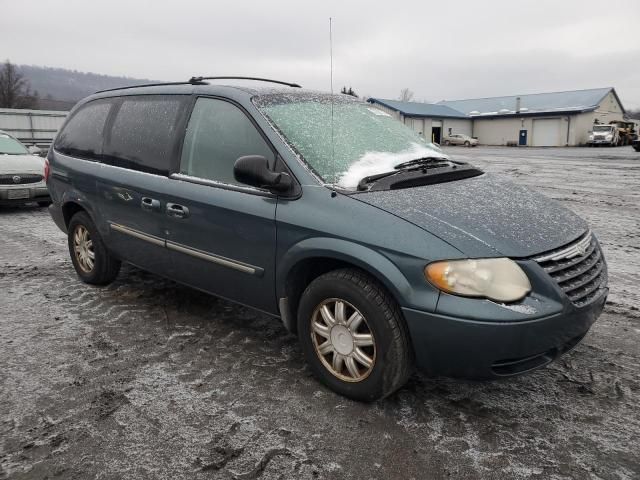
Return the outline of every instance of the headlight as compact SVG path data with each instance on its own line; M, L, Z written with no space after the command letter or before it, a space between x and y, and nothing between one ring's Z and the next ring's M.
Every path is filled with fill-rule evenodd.
M445 292L464 296L477 297L482 297L498 301L507 302L520 300L531 291L531 285L527 276L515 262L507 258L497 258L493 259L478 259L443 261L429 264L425 268L425 275L428 280L439 289Z
M613 135L611 134L607 134L605 138L608 140L611 140L613 137Z
M593 140L594 136L593 134L589 134L589 139L592 140Z

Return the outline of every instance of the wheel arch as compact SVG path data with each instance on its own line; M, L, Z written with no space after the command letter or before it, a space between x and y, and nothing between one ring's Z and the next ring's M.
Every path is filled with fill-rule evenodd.
M402 306L402 297L411 290L409 282L399 269L387 258L366 246L339 239L317 238L305 240L297 244L286 253L278 263L276 292L279 302L283 322L289 331L295 332L297 312L300 299L305 289L314 279L327 272L341 268L355 268L362 271L372 277L386 289L398 304Z
M61 207L64 223L67 228L72 217L77 213L84 210L90 217L98 229L99 227L95 220L94 211L89 202L83 196L73 192L65 192L61 202Z

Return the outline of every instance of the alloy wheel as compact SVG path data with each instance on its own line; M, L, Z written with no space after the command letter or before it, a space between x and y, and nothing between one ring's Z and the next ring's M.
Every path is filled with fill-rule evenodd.
M77 225L77 226L74 232L73 240L74 250L77 262L80 267L85 273L89 273L93 270L95 263L95 253L93 247L93 242L91 239L88 229L82 225Z
M314 348L323 365L335 376L342 380L349 382L359 382L368 377L374 367L376 359L376 346L374 336L364 316L352 305L344 300L336 298L323 300L315 309L311 319L311 335Z

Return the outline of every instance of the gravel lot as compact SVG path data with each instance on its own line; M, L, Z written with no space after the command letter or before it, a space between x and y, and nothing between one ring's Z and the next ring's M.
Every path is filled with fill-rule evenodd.
M114 285L95 289L78 282L68 259L65 238L41 208L29 207L0 210L0 478L21 478L313 479L317 478L624 479L640 478L640 156L630 149L571 149L459 148L447 149L454 156L507 176L561 202L588 220L601 240L609 263L611 295L607 309L580 346L558 362L531 375L498 382L478 383L413 376L406 388L385 401L364 405L341 398L316 383L303 361L296 341L278 321L125 266Z

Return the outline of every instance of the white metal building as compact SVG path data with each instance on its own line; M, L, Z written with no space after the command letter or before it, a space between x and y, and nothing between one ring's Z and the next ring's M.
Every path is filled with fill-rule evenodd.
M427 137L437 141L442 133L461 133L477 137L482 145L556 146L574 146L586 144L590 130L596 120L601 123L624 119L625 111L613 87L595 89L449 101L442 101L436 104L424 104L371 98L369 101L391 113L406 124L423 133ZM447 107L448 117L437 115L441 111L436 108ZM435 125L442 125L440 132L432 130Z
M472 121L468 115L444 105L412 102L405 102L393 100L369 98L368 101L393 116L425 137L436 143L441 143L442 136L453 133L472 135Z

